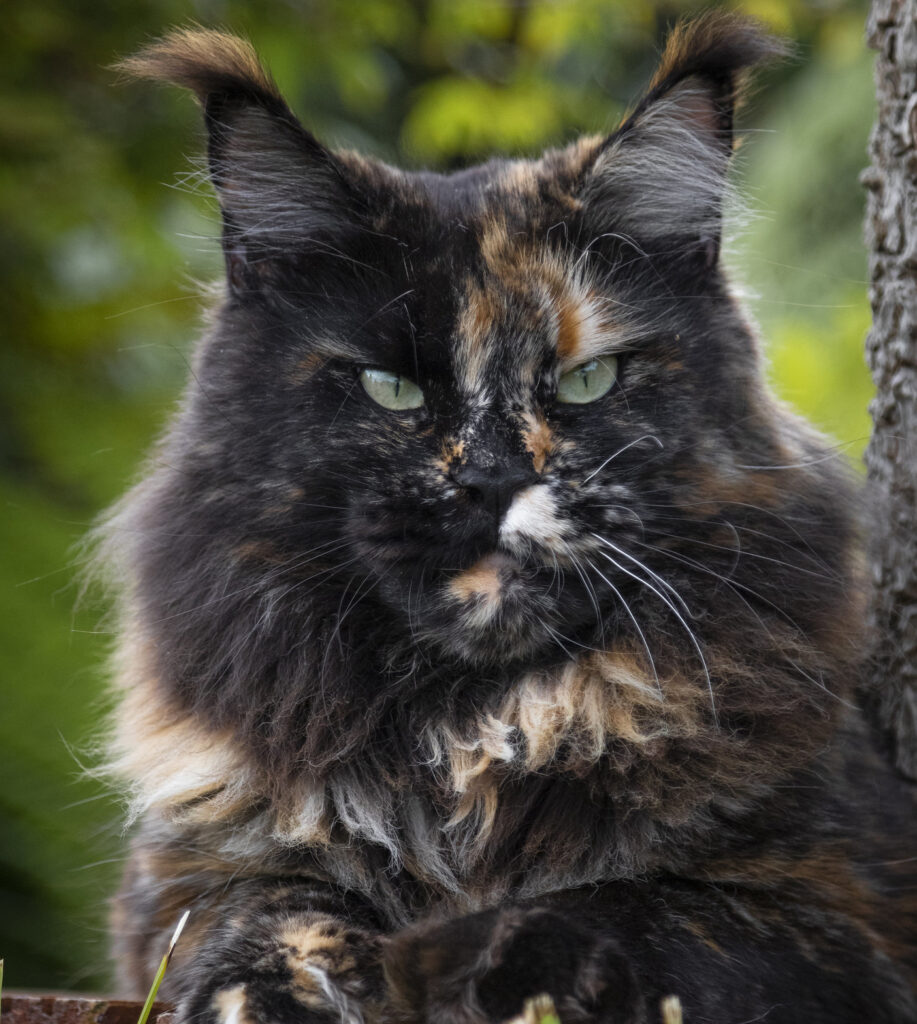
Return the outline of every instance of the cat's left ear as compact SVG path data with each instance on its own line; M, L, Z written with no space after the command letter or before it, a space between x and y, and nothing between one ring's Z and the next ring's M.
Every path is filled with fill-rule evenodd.
M661 244L667 250L700 252L710 267L717 261L720 243L722 211L727 185L727 172L734 145L734 116L750 68L787 53L787 46L747 18L726 12L715 12L678 25L670 35L658 69L645 96L622 125L601 144L585 178L580 196L593 227L623 232L657 252Z

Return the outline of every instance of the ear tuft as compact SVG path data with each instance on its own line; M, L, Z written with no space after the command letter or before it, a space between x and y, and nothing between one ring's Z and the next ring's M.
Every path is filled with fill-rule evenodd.
M194 92L203 104L212 95L236 96L263 104L284 103L275 84L263 67L250 43L238 37L220 31L197 28L176 29L137 53L118 62L114 68L135 77L177 84Z
M724 101L732 108L739 102L750 70L787 55L792 50L787 42L770 34L757 22L745 16L727 11L717 11L677 24L668 37L662 58L651 82L645 103L671 89L685 78L695 76L718 84Z

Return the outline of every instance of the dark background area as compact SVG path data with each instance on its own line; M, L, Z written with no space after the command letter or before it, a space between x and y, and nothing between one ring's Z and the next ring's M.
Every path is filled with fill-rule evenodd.
M9 987L102 988L107 984L105 901L116 883L121 845L118 804L89 773L104 735L106 629L100 600L79 601L80 543L95 518L137 476L144 453L168 416L188 372L188 355L201 318L200 284L218 275L217 206L196 171L203 141L198 112L186 93L120 81L109 65L171 26L196 22L250 36L302 120L324 140L412 166L456 167L497 150L520 155L614 126L651 74L666 27L699 4L577 0L266 0L260 3L152 0L120 5L73 0L9 6L0 48L0 619L0 947ZM744 121L749 130L736 169L755 215L731 245L729 259L767 339L773 379L781 395L831 433L857 462L868 434L869 381L861 355L868 314L860 225L863 199L857 180L873 115L871 57L863 41L865 2L762 0L733 4L798 42L797 58L764 76Z

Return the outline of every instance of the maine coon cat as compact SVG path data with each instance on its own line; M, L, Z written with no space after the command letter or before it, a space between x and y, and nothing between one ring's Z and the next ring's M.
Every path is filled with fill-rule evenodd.
M401 171L351 152L331 152L302 128L245 42L211 30L179 30L124 63L128 72L189 87L204 106L211 176L222 210L227 288L196 354L194 379L146 474L104 526L104 553L121 596L120 701L113 769L128 787L135 837L114 920L124 987L143 990L182 909L192 916L162 992L177 1002L178 1023L503 1022L532 994L550 992L564 1022L658 1022L660 997L677 993L689 1022L915 1022L917 899L913 797L876 756L851 700L861 646L860 538L854 489L826 441L770 397L755 336L719 262L721 222L736 106L747 71L781 47L744 18L714 13L675 29L648 92L618 130L525 160L496 160L452 174Z

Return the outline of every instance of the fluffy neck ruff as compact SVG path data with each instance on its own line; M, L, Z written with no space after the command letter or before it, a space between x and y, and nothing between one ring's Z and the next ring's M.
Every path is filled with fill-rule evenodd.
M705 661L661 647L652 667L639 649L587 652L571 661L519 675L483 701L462 700L461 693L434 701L424 687L377 716L357 747L351 735L341 734L341 748L325 751L322 769L292 764L283 775L253 754L248 737L208 727L167 700L141 644L125 647L124 677L132 681L121 707L114 772L129 786L133 817L151 813L183 828L205 828L215 855L270 865L309 861L340 884L378 894L380 864L390 879L407 878L433 896L475 903L510 893L522 896L657 870L677 870L735 837L727 822L742 830L781 783L813 762L830 741L851 683L840 623L834 650L805 641L784 622L745 636L732 620L729 644L707 643Z

